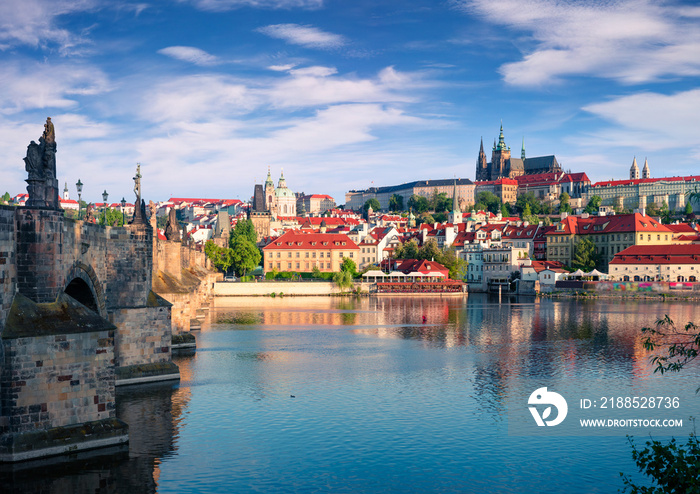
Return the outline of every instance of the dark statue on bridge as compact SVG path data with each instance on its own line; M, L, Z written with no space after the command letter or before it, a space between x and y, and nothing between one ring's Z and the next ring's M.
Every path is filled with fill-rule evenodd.
M181 241L180 235L179 224L176 213L175 208L171 207L169 211L168 218L165 229L165 235L168 240L177 242Z
M58 188L58 182L56 178L56 163L55 156L56 152L55 129L49 116L44 126L44 132L40 138L38 145L34 140L29 144L26 157L24 158L26 171L28 172L27 189L29 197L26 204L27 207L33 207L53 209L59 209Z

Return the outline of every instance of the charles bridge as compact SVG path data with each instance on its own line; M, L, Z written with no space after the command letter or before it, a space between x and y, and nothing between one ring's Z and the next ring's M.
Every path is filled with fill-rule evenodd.
M179 369L172 361L172 304L152 291L154 277L178 278L154 271L154 257L177 258L181 246L154 244L154 228L146 217L144 201L140 197L140 172L135 178L136 207L133 219L122 227L103 226L66 217L59 206L55 156L56 144L53 126L49 118L38 144L32 141L25 157L29 198L25 207L0 206L0 463L28 460L106 446L124 445L128 440L128 425L116 417L116 386L161 380L179 379ZM186 290L180 289L179 296L186 299Z

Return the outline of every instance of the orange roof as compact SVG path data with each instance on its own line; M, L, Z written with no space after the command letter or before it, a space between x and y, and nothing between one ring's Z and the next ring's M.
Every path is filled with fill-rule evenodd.
M637 213L627 214L606 216L592 216L587 218L583 218L579 216L568 216L560 222L563 227L562 231L557 228L547 233L547 235L567 235L576 234L580 235L616 233L643 232L672 233L672 231L651 217Z

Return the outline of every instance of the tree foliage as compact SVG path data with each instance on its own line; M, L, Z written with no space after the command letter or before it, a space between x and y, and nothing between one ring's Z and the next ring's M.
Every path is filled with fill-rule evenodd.
M597 213L599 209L602 204L602 197L595 195L591 197L591 198L585 208L584 212L591 214Z
M389 208L391 211L400 212L404 210L403 198L404 197L396 194L394 194L390 197L389 202Z
M693 210L692 203L687 201L684 212L686 216L690 216L693 215Z
M502 204L501 199L491 192L487 191L481 191L476 195L475 200L475 209L477 212L481 210L488 211L496 214L501 211Z
M466 269L467 263L458 256L454 247L442 250L438 247L437 242L433 239L429 239L423 246L419 248L416 241L412 240L401 245L396 248L394 254L394 259L408 259L433 260L446 267L449 271L450 278L455 279L463 279Z
M341 265L341 271L345 271L349 272L353 278L358 277L357 266L354 260L348 257L345 257Z
M644 449L638 449L631 438L628 438L632 448L632 457L640 472L652 479L653 486L639 486L625 474L620 473L625 485L624 492L629 488L632 493L658 494L673 493L700 493L700 442L695 433L691 433L685 445L678 442L673 438L665 444L657 440L646 441ZM700 327L690 322L682 329L677 328L671 318L667 315L656 323L655 328L642 328L644 348L652 352L662 346L666 354L652 356L651 361L655 366L654 373L678 372L688 363L696 358L700 349Z
M0 199L3 203L8 204L10 203L11 199L10 193L6 191L2 197Z
M346 288L351 288L353 285L353 277L350 271L341 270L333 275L333 280L341 290L341 292Z
M229 247L233 249L234 242L239 238L243 238L250 242L254 245L257 243L257 234L252 220L244 219L246 220L239 220L231 232L229 238Z
M245 276L248 271L252 271L260 262L262 256L256 245L242 235L235 238L230 248L232 261L231 266L238 276Z
M376 198L371 198L367 200L363 206L363 211L366 211L365 212L371 207L373 211L378 211L382 208L379 202Z
M99 217L99 224L105 226L123 226L123 222L124 216L121 211L116 209L108 208L100 212Z
M594 244L589 238L582 238L576 245L574 251L574 256L572 260L572 266L577 269L580 269L586 272L593 270L600 262L600 256L596 253Z
M225 273L227 272L233 263L233 257L232 259L233 251L229 248L223 248L215 244L213 241L210 240L205 243L204 250L206 255L211 261L215 268Z
M565 212L570 213L572 210L570 203L570 197L568 193L567 192L563 192L560 197L559 211L560 213Z
M424 197L419 195L413 194L408 201L408 207L414 211L419 214L424 213L428 211L430 207L428 200Z

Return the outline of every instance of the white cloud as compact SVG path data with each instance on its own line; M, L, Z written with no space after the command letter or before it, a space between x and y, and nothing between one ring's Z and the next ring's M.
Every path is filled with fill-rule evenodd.
M505 0L497 2L490 0L457 0L457 4L469 12L474 12L495 24L530 33L534 48L526 51L523 60L505 64L500 68L505 81L514 85L539 85L557 81L567 76L586 75L615 79L628 85L661 79L667 77L700 75L700 26L696 21L698 11L647 0L634 0L577 2L573 0Z
M283 65L274 65L266 67L270 70L278 72L286 72L292 69L297 65L295 64L287 64Z
M219 59L203 50L194 47L182 46L171 46L158 50L158 53L183 61L202 66L213 65L219 63Z
M92 10L97 7L98 0L23 0L19 1L6 1L0 2L0 40L10 45L26 45L43 48L48 46L57 45L62 54L69 54L74 52L78 46L87 42L84 38L58 26L56 21L59 16L67 14Z
M57 65L47 64L26 63L6 65L0 72L0 85L3 89L0 93L0 114L10 114L33 109L69 108L77 105L76 96L85 95L94 95L106 92L110 89L109 83L106 76L100 71L91 66L74 64Z
M226 115L240 115L248 112L258 104L255 97L245 85L233 81L226 76L214 75L194 75L174 79L154 86L143 98L142 115L149 120L157 122L164 121L183 121L212 120L219 116Z
M595 133L594 138L620 146L634 146L643 151L649 151L673 148L686 149L696 154L700 153L700 135L697 131L700 125L700 88L668 95L648 92L621 97L610 101L584 106L584 110L616 124L616 128Z
M316 9L323 6L324 0L179 0L182 1L188 1L192 3L201 10L218 12L231 10L245 7L274 9L291 9L295 8L308 9Z
M323 49L336 48L343 46L346 42L343 36L322 31L312 26L305 26L297 24L277 24L258 28L257 31L274 38L281 39L289 43L312 48L319 48Z

